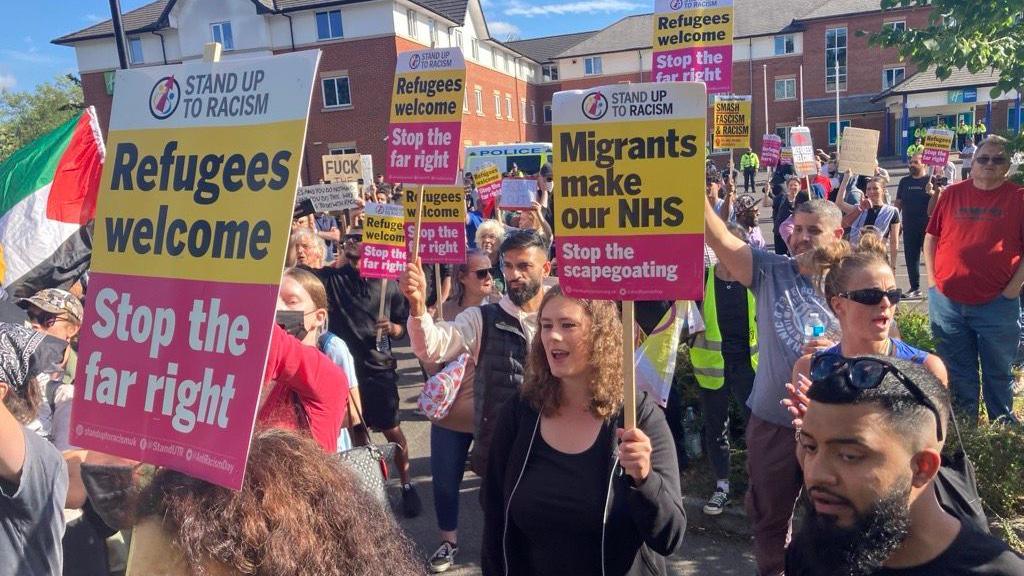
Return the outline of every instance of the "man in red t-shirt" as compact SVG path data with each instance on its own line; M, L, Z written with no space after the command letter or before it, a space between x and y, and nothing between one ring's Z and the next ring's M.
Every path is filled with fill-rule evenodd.
M1024 267L1020 266L1024 243L1024 189L1007 180L1009 157L1005 139L992 135L982 143L975 155L970 179L948 187L942 195L928 224L924 247L929 283L929 313L939 355L947 365L951 389L961 415L976 420L979 406L979 358L986 409L991 420L1001 417L1014 421L1011 365L1015 356L1020 335L1018 321L1020 310L1019 298L1024 277Z

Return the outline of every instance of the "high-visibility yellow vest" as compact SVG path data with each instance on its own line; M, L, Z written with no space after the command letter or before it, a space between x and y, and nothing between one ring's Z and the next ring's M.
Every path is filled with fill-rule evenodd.
M988 131L987 130L986 126L982 123L978 123L975 127L974 129L974 133L977 134L984 134Z
M718 323L715 291L714 286L714 266L710 266L708 273L702 312L705 324L705 331L698 335L694 343L690 348L690 357L698 383L702 388L712 390L720 389L724 384L724 358L722 354L722 337ZM751 356L751 368L756 371L758 364L758 355L756 313L756 304L751 290L746 290L747 294L749 341Z
M907 156L912 156L923 153L924 149L924 146L920 144L913 144L908 147L907 152Z
M759 158L755 153L751 152L752 153L746 153L741 156L740 165L741 170L746 170L744 169L750 168L759 169Z

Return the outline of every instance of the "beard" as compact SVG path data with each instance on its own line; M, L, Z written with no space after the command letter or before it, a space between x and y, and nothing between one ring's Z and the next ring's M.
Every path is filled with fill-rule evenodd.
M880 569L889 556L900 547L909 533L910 522L908 505L911 485L908 480L898 484L863 514L857 513L854 524L849 527L838 526L835 516L818 514L805 489L800 499L801 505L805 512L804 523L790 545L796 549L798 555L806 564L799 573L818 575L866 576Z
M507 288L507 294L512 302L517 306L521 307L533 298L539 293L541 286L541 282L531 278L518 287L514 287L510 283Z

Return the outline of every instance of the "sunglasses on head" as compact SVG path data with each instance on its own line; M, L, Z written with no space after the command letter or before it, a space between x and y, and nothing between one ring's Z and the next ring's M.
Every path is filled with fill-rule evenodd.
M848 299L857 303L867 305L876 305L880 303L883 298L888 298L890 304L894 305L899 303L902 297L902 292L897 288L889 290L884 290L877 288L869 288L838 293L837 296Z
M890 363L874 358L863 357L848 359L838 354L826 354L817 354L811 361L811 378L814 382L829 380L833 378L843 378L846 385L859 390L866 390L877 388L888 374L895 376L914 397L917 402L932 412L936 420L936 433L938 441L942 441L944 437L938 408L924 393L921 388Z
M974 162L983 165L987 165L990 163L994 165L1001 165L1005 164L1009 159L1005 156L979 156L974 158Z

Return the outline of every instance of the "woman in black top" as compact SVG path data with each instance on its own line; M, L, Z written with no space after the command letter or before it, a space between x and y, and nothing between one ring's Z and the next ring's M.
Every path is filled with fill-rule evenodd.
M777 195L773 201L773 220L774 250L776 254L789 255L789 249L780 232L781 224L794 213L797 206L809 200L807 192L801 190L799 177L792 175L786 177L786 185L785 194Z
M610 302L572 299L555 287L546 294L539 311L540 335L535 338L527 361L527 371L521 394L504 405L492 442L483 491L485 518L482 566L485 575L665 575L664 558L680 547L685 526L674 443L661 410L644 394L638 398L637 429L622 430L622 378L621 327L615 305Z

